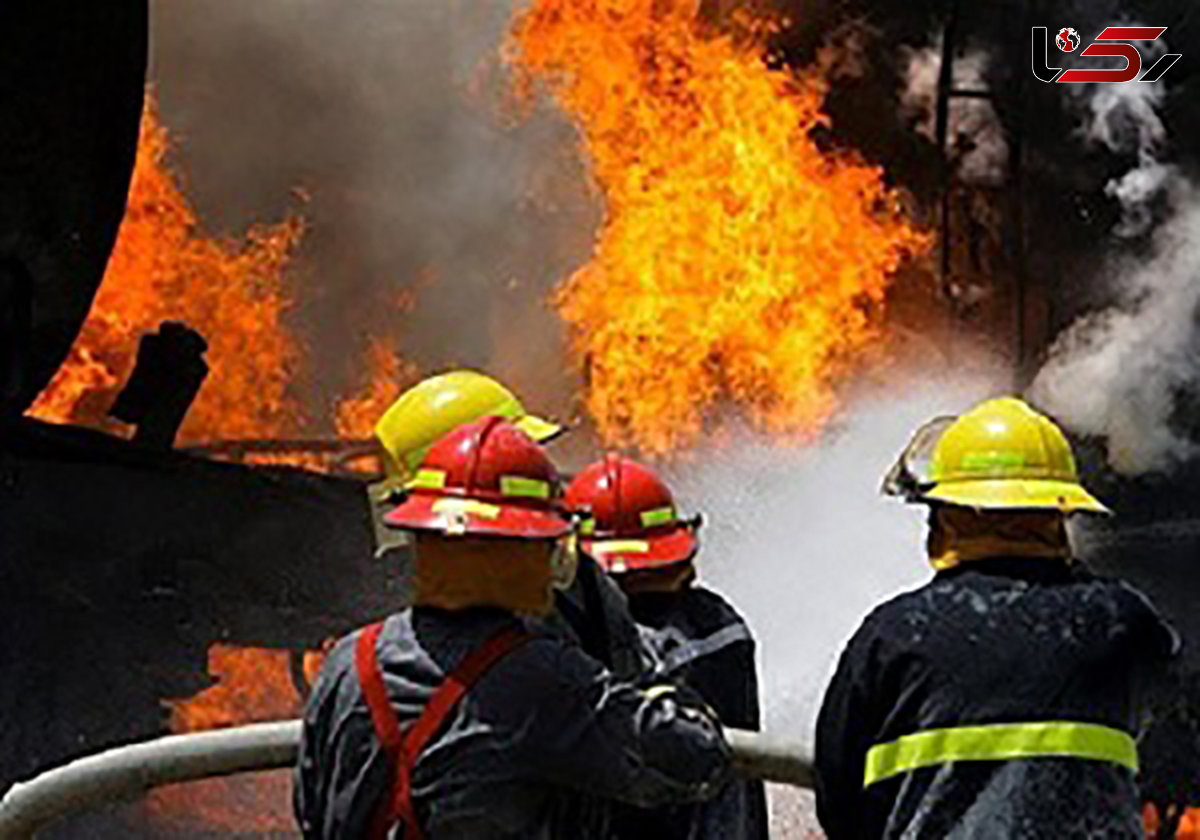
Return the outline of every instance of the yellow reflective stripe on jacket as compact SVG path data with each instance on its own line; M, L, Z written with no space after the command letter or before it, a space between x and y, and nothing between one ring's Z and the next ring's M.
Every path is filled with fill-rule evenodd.
M1049 721L957 727L923 731L872 747L867 754L864 775L864 788L889 777L924 767L959 761L999 761L1043 757L1067 757L1113 762L1137 772L1138 762L1136 742L1130 734L1107 726L1076 722Z

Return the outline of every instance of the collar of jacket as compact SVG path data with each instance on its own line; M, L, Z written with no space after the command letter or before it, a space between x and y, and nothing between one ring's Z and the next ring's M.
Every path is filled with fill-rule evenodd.
M946 580L973 573L1030 582L1051 584L1074 581L1090 576L1086 569L1072 558L1051 559L1023 557L990 557L938 570L936 576L936 580Z
M930 562L937 570L951 568L965 562L972 562L995 557L1014 557L1064 560L1072 556L1063 515L1056 511L984 511L952 505L936 505L931 509L927 547Z

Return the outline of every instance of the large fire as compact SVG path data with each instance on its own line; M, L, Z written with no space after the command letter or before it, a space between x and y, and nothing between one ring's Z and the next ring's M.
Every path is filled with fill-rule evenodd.
M282 322L288 307L283 275L303 232L299 218L252 227L241 241L206 236L193 208L165 163L170 141L148 96L126 213L104 278L89 315L65 363L28 413L36 418L119 430L105 414L132 368L140 336L167 319L181 320L200 331L208 342L209 375L179 434L182 440L293 434L300 429L300 412L287 390L299 362L298 346Z
M797 75L766 64L763 27L744 26L732 35L702 21L696 0L536 0L515 20L510 55L526 84L541 81L576 123L607 213L591 260L560 288L556 306L573 329L573 347L585 368L587 406L607 441L661 453L692 442L721 403L741 405L758 426L776 435L803 436L818 428L834 409L834 384L878 334L876 325L890 277L905 257L925 251L930 241L909 222L878 168L818 147L809 132L827 121L821 110L828 84L817 69Z

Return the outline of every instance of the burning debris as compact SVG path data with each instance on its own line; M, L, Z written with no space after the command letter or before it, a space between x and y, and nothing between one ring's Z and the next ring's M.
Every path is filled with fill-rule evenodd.
M67 360L28 412L31 417L57 422L69 422L120 432L105 413L132 367L139 336L168 319L184 320L209 342L207 357L212 371L184 423L181 434L184 442L216 437L248 437L267 433L294 434L300 429L298 407L287 391L300 361L300 349L283 322L289 303L282 280L301 238L303 226L298 217L252 228L240 242L206 236L195 212L167 164L169 141L152 99L147 98L126 214L106 273L89 316Z

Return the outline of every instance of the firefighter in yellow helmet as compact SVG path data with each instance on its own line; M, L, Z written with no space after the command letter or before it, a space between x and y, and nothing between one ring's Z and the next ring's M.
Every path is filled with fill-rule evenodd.
M377 552L380 558L393 551L408 549L408 535L383 526L382 515L403 491L405 483L412 478L418 465L432 444L461 425L492 415L508 419L538 443L545 443L564 431L561 426L528 413L520 401L508 388L489 376L472 370L454 370L426 378L400 395L376 423L375 433L385 474L383 480L371 487L369 493L373 507Z
M930 583L879 606L860 626L844 651L819 713L816 741L817 812L829 840L876 838L1142 838L1136 770L1137 690L1149 664L1162 663L1177 652L1178 639L1142 594L1124 583L1093 576L1073 560L1064 520L1072 513L1107 514L1105 506L1081 486L1069 442L1054 423L1017 398L987 400L959 418L941 418L921 429L885 482L885 490L930 507L928 556L937 573Z
M383 516L402 496L432 444L456 429L486 416L501 416L538 443L547 443L565 431L563 426L529 413L514 393L493 378L472 370L456 370L428 377L402 394L379 419L374 431L381 448L386 475L383 481L371 488L379 560L411 568L411 548L408 533L384 526ZM584 557L580 561L574 585L556 595L557 613L588 654L625 679L641 673L647 662L636 625L620 592L591 559ZM411 589L400 600L412 600L411 575L404 576Z
M546 443L564 431L562 426L528 413L518 398L502 384L489 376L470 370L455 370L427 378L405 392L393 403L376 424L375 435L382 449L384 466L388 476L404 480L410 478L433 443L459 426L490 415L506 418L536 442Z

